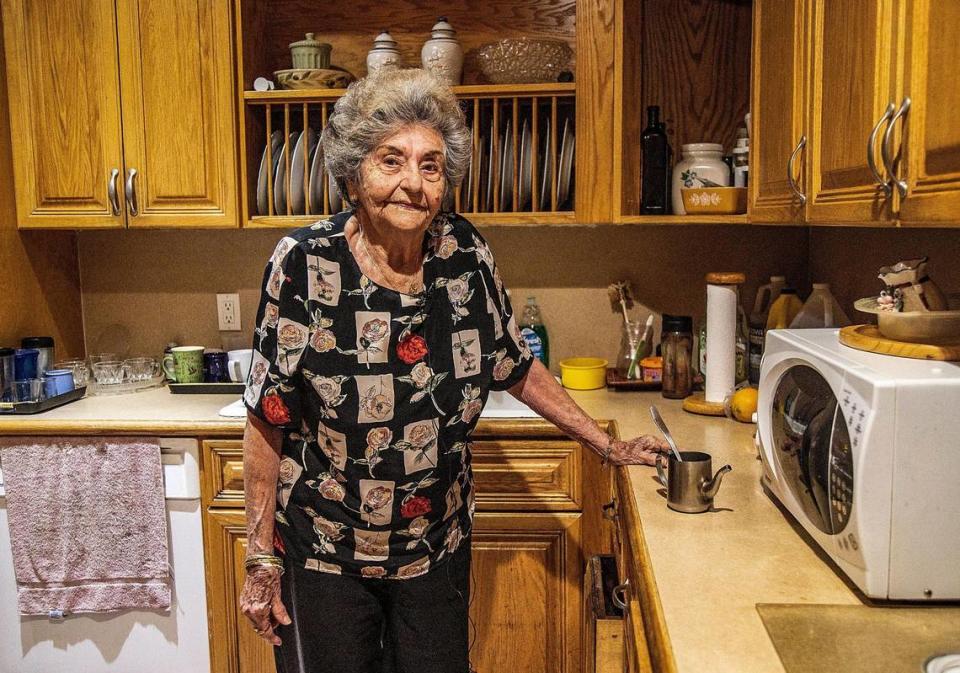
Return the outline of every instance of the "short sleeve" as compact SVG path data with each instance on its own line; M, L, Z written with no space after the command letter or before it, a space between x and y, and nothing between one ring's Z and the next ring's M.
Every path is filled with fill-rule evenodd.
M244 402L251 412L269 424L280 427L300 427L301 410L299 361L309 341L309 315L305 300L308 295L306 257L294 239L287 237L281 240L266 266L253 341L253 357L244 395Z
M489 309L495 323L496 355L490 389L500 391L509 389L525 377L533 363L534 357L520 331L518 324L518 320L504 286L491 251L479 233L473 232L474 244L481 263L481 269L491 305Z

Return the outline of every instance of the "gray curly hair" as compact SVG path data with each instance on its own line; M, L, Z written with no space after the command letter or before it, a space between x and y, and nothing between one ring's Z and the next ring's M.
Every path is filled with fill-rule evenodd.
M445 156L444 173L447 194L461 182L468 168L472 151L472 138L457 100L450 88L429 72L421 69L380 70L351 84L336 104L321 137L326 169L333 176L342 197L354 208L357 204L350 200L347 184L359 181L359 168L364 158L385 139L404 126L418 124L435 130L442 138Z

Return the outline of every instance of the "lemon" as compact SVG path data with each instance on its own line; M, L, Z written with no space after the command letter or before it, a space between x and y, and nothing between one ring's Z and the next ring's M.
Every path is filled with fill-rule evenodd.
M754 387L745 387L735 392L730 399L730 408L733 418L742 422L752 422L753 414L757 411L758 401L758 389Z

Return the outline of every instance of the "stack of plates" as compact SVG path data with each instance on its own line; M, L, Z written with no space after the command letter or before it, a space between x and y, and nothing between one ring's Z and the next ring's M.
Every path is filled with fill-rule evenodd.
M288 201L291 215L304 215L308 213L307 204L309 199L309 214L319 214L323 212L324 188L324 167L319 135L314 129L308 128L306 133L291 131L287 142L283 143L283 131L277 130L272 133L270 143L273 165L267 170L268 152L264 149L260 164L257 186L257 210L259 215L287 216ZM333 178L327 175L329 188L330 212L339 212L343 206ZM268 181L273 184L273 213L269 211ZM289 163L290 169L289 182L287 178L287 158L291 144L293 148ZM305 168L304 154L307 158L306 165L309 169L305 186L304 174Z

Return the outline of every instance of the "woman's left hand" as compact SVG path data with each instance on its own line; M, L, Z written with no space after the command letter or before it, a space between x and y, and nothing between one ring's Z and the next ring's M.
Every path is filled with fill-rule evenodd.
M658 454L670 452L670 448L666 441L651 435L641 435L629 440L613 439L611 443L612 448L607 457L608 462L615 465L630 465L634 464L655 465Z

